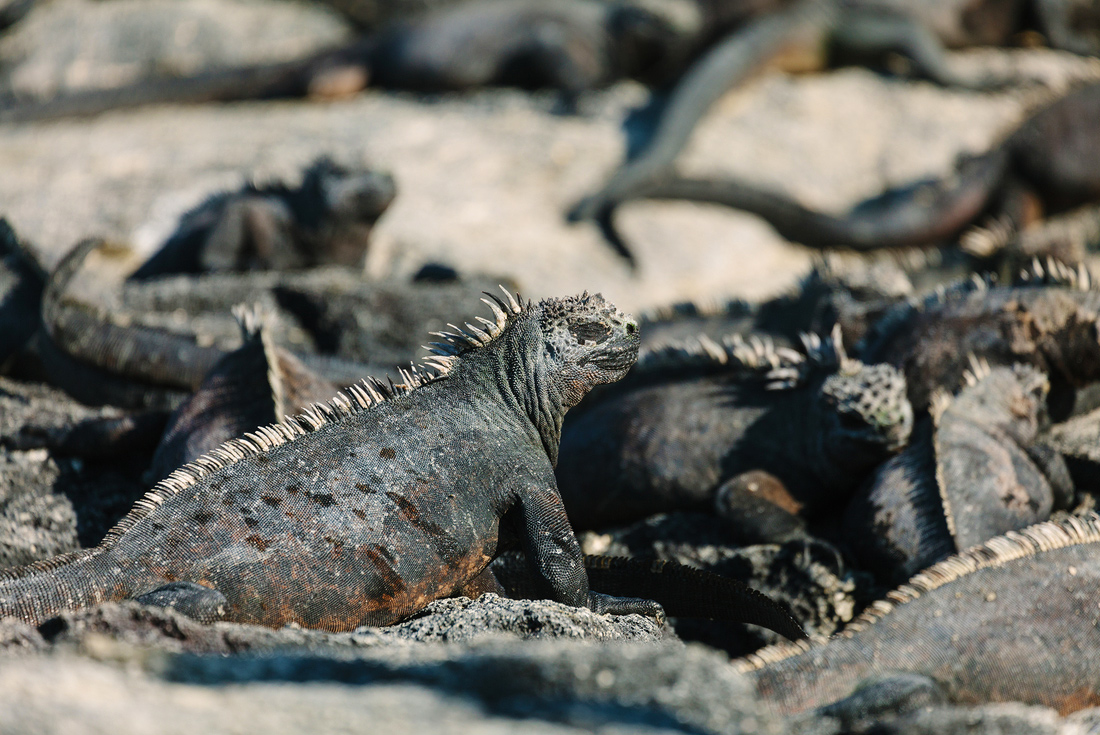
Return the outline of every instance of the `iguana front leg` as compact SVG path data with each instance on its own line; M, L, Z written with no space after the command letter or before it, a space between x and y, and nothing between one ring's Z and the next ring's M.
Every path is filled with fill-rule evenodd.
M562 500L551 474L549 481L529 489L519 496L516 509L520 517L522 543L528 564L536 579L541 580L544 592L552 600L577 607L586 607L597 613L609 613L619 615L635 613L663 619L663 609L655 601L638 598L616 597L590 591L582 553L566 514Z

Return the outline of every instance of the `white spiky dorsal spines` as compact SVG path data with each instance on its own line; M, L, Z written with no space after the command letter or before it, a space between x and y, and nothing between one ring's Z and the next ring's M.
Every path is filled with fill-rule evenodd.
M752 334L747 337L737 334L727 335L719 341L705 335L686 340L671 341L644 351L639 357L634 374L645 374L663 371L682 371L701 369L729 370L764 379L768 390L786 390L803 385L815 375L834 372L858 364L846 355L839 325L835 325L828 337L812 334L802 334L800 340L800 350L777 346L770 337Z
M285 416L287 409L286 387L280 366L275 344L271 337L270 328L277 317L275 313L258 302L235 304L231 309L231 313L237 321L242 333L242 340L245 344L259 339L267 366L267 379L271 394L274 417Z
M432 336L438 337L443 341L431 343L423 347L431 354L424 362L444 374L453 369L457 359L463 353L486 346L499 337L513 320L525 311L518 294L514 295L501 285L500 287L507 300L503 300L495 295L487 292L482 300L493 312L495 319L491 320L480 317L475 318L483 325L479 328L467 322L464 329L448 322L451 331L431 332Z
M199 482L209 474L247 458L273 449L365 409L414 391L423 386L446 377L461 353L484 344L483 333L491 341L502 334L506 326L526 310L514 296L505 291L506 301L489 294L496 319L484 328L458 336L445 333L445 354L435 353L426 362L435 372L425 371L415 365L399 370L401 383L370 377L336 394L328 403L315 403L295 416L283 416L282 421L261 427L238 438L228 441L176 470L155 485L105 537L101 547L110 548L135 525L170 497ZM263 335L261 310L254 307L242 306L235 310L243 330Z
M1080 263L1076 266L1071 266L1053 257L1042 259L1032 258L1030 265L1019 272L1014 285L1027 286L1056 286L1081 291L1093 291L1095 288L1091 274L1084 264Z
M757 671L770 665L828 644L832 640L850 638L872 627L896 609L944 586L987 568L1000 567L1022 558L1077 545L1100 544L1100 515L1091 512L1083 516L1071 516L1063 520L1045 521L1018 531L1012 531L969 548L932 565L866 608L834 638L816 637L809 640L774 644L733 662L734 667L743 674Z

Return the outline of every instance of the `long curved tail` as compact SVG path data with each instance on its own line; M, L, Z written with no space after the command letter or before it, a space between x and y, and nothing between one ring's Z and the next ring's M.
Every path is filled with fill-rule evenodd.
M38 625L63 610L81 608L130 596L131 590L122 581L122 570L116 565L112 566L104 557L106 550L95 548L67 553L51 559L0 571L0 617L13 616L33 625Z

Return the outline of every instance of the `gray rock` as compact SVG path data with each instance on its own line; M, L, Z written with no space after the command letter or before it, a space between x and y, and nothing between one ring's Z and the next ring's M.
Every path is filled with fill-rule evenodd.
M658 641L670 636L654 620L638 615L617 616L597 615L586 609L570 607L547 601L513 600L489 593L474 600L465 597L437 600L410 619L396 625L384 628L361 628L357 632L362 637L371 637L383 642L402 641L429 642L471 642L490 636L505 634L524 639L580 639L598 641L626 640L631 641Z
M1068 728L1077 728L1077 732L1073 735L1100 735L1100 707L1094 707L1086 709L1080 710L1067 716L1065 721Z
M723 655L694 646L639 644L635 643L595 644L584 642L522 642L496 640L474 645L423 645L404 650L375 650L356 658L340 660L285 655L233 659L185 656L168 659L160 670L171 681L217 685L278 681L311 682L341 682L359 685L401 681L415 682L474 698L498 714L578 724L595 729L613 723L688 729L696 733L776 733L778 723L759 710L746 680L734 672Z
M282 681L243 683L231 686L167 682L140 670L141 657L103 657L98 661L70 655L5 659L0 667L0 731L14 735L123 735L198 735L208 733L261 733L279 735L321 732L346 734L368 732L372 735L402 735L412 732L475 735L568 735L593 732L606 735L719 732L737 732L735 726L720 730L678 726L666 715L655 725L658 715L639 706L561 704L544 715L526 708L510 714L491 707L474 696L411 681L384 681L356 686L322 679L301 687ZM757 719L751 733L769 732ZM720 703L728 712L736 709L739 701ZM683 692L669 692L669 698L685 699ZM238 659L225 658L220 660L232 667Z
M56 389L0 378L0 566L13 566L43 559L98 542L146 489L137 477L148 461L154 445L128 452L126 459L104 464L57 456L41 446L60 431L82 420L122 416L121 412L111 408L95 409L83 406Z
M603 534L587 532L579 537L585 553L671 560L735 579L787 605L809 635L832 635L850 621L863 605L875 599L877 591L870 586L870 577L847 568L839 553L828 543L814 539L743 547L721 519L701 513L672 513L656 515L645 521ZM677 634L689 640L700 640L725 649L732 655L745 655L764 644L782 641L778 634L752 626L734 626L716 621L675 621Z
M350 27L333 12L317 5L271 0L106 0L98 3L85 0L59 0L39 4L13 30L0 39L0 89L24 99L42 99L82 89L112 88L155 75L189 75L214 68L289 60L347 40Z
M1012 703L963 707L941 706L922 709L872 726L866 732L878 735L1057 735L1071 730L1063 730L1063 724L1056 711L1050 708Z
M54 490L64 472L44 449L21 452L0 449L0 566L7 567L25 564L79 548L76 514L69 499Z
M83 610L67 611L43 624L40 629L50 643L81 647L93 639L105 638L123 645L152 647L162 651L204 653L261 652L288 648L347 652L365 647L403 647L418 643L469 643L487 639L499 642L506 639L616 641L655 642L674 638L654 621L637 615L623 616L598 615L590 611L547 601L513 600L489 594L475 600L460 598L436 601L408 621L387 628L363 627L351 633L329 633L292 626L277 630L259 626L230 623L203 625L169 609L141 605L135 602L110 603Z

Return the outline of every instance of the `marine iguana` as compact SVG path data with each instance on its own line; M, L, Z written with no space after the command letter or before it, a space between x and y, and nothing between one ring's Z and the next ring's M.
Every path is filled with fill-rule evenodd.
M1056 420L1064 418L1073 402L1073 389L1100 379L1100 291L1094 290L1089 275L1083 268L1075 270L1053 263L1022 273L1017 285L991 286L988 280L975 277L894 307L873 326L856 354L867 363L883 362L896 366L905 374L913 410L924 411L937 387L950 391L962 382L964 372L970 367L970 354L993 365L1031 364L1045 372L1051 381L1051 416Z
M766 334L779 346L788 347L797 342L801 333L827 333L839 324L847 347L857 344L874 321L891 306L912 294L913 288L907 268L893 258L867 259L842 258L833 253L814 259L810 270L792 291L759 303L733 299L713 303L683 302L657 308L639 315L643 352L674 342L705 336L717 341L734 334Z
M129 276L133 279L143 279L171 273L196 273L226 270L290 270L329 264L361 267L372 227L389 206L397 192L390 174L368 168L349 168L323 156L306 168L301 185L292 187L280 182L259 186L249 182L241 191L218 193L182 216L178 229L153 256Z
M79 244L59 262L49 280L42 301L42 319L48 339L40 340L44 367L51 381L81 401L91 404L107 402L127 407L160 389L194 391L211 368L230 350L199 342L194 335L134 324L130 315L113 312L98 305L82 302L67 294L70 283L88 254L100 247L102 241L88 240ZM350 361L327 355L302 354L298 357L313 371L340 386L348 386L369 375L380 376L387 372L384 366Z
M770 646L734 663L752 678L763 705L782 715L795 715L842 699L867 682L898 674L923 676L943 690L951 702L962 704L1013 701L1050 706L1064 714L1100 703L1100 610L1096 592L1100 584L1100 516L1093 514L1042 523L997 537L933 565L872 605L834 639Z
M291 61L212 70L193 76L152 78L114 89L78 91L42 101L6 105L0 112L0 122L25 122L92 114L159 103L188 103L286 97L337 97L357 92L368 84L393 89L424 91L462 90L501 85L561 90L569 101L581 92L626 77L668 77L681 67L703 29L704 18L682 4L625 1L573 0L481 1L436 8L415 18L399 20L351 42Z
M580 551L569 524L553 477L563 416L591 387L621 378L637 358L637 324L600 296L587 294L523 305L515 298L487 300L497 318L443 334L425 368L402 371L402 384L363 383L285 423L268 426L224 444L158 483L97 547L0 574L0 613L39 622L57 611L132 597L170 603L194 616L279 626L292 622L333 631L390 623L466 586L482 574L510 532L515 532L546 594L558 601L603 612L655 612L654 603L590 593Z
M14 231L5 219L0 218L0 366L25 345L39 326L38 314L46 276L40 265L19 241Z
M807 337L800 352L774 347L760 340L730 339L721 345L703 337L696 344L676 345L646 353L624 382L592 398L564 428L557 476L565 504L575 525L584 528L635 520L657 512L709 507L722 480L750 470L763 469L776 475L808 512L847 495L865 473L905 444L913 422L902 375L889 365L866 365L845 356L837 329L829 338Z
M985 154L961 156L951 176L903 185L860 203L844 214L834 215L809 209L783 194L765 190L734 179L685 177L672 172L671 159L627 164L603 191L573 211L572 219L597 219L611 245L630 261L632 257L612 221L615 207L631 198L670 199L712 203L739 209L761 216L784 238L815 248L845 248L860 250L931 245L954 238L973 226L991 220L997 229L1013 232L1035 221L1041 213L1056 214L1100 199L1100 84L1090 84L1067 94L1029 116L999 144ZM978 255L988 255L995 245L981 232L969 235L967 247Z
M173 415L147 475L153 482L163 479L173 470L225 442L285 416L301 413L313 403L326 400L337 393L336 387L310 374L292 355L270 343L263 324L272 317L257 310L256 306L234 309L245 335L245 343L217 364L195 394ZM613 595L642 597L656 601L669 614L762 625L793 640L806 635L784 607L737 581L677 564L585 555L584 564L592 591ZM520 552L498 557L490 567L491 573L464 587L463 594L475 595L483 591L538 599L543 591Z
M1035 440L1048 422L1045 402L1049 386L1045 376L1032 366L992 367L977 361L965 377L965 385L954 399L942 393L933 399L931 414L915 429L909 447L880 466L872 479L850 502L845 516L843 537L863 566L895 585L945 557L1001 534L1048 520L1053 510L1070 507L1074 490L1062 457L1042 450Z
M174 470L229 441L264 426L282 421L287 417L300 414L314 404L328 401L339 392L337 386L312 373L292 354L272 342L265 327L273 318L254 306L242 306L234 310L242 329L242 346L216 362L196 391L171 416L152 460L147 477L150 482L161 481Z

